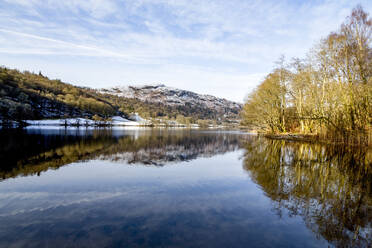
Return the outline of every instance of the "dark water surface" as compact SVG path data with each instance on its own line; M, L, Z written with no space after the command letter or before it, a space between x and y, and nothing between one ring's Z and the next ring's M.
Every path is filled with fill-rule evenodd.
M141 129L88 130L82 129L30 129L21 131L0 130L0 247L329 247L372 247L372 150L360 148L356 149L271 140L234 131L216 131Z

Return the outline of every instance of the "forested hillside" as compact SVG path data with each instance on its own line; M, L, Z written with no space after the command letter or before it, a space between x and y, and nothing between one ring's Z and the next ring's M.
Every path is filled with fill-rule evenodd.
M92 89L79 87L56 80L52 80L40 73L21 72L17 70L0 67L0 120L16 120L53 118L82 117L94 119L104 119L116 115L127 117L131 113L136 112L146 118L161 118L177 120L181 122L194 123L200 122L200 120L220 121L230 121L230 117L237 119L240 107L234 111L233 116L224 116L223 113L212 107L206 107L194 106L190 107L177 105L173 106L157 102L143 101L137 98L130 98L123 95L119 96L102 92Z
M118 110L117 108L90 89L76 87L72 85L64 83L58 80L51 80L40 74L36 74L28 72L21 72L2 67L0 70L0 114L3 119L17 120L28 119L54 118L65 117L72 117L85 116L90 117L96 114L102 116L107 116L115 114Z
M337 31L331 33L314 46L308 54L305 59L293 58L288 64L282 57L271 73L267 75L260 85L250 94L244 107L243 116L244 124L258 130L273 133L291 133L313 134L338 141L357 143L371 143L372 105L372 50L371 46L372 38L372 18L358 5Z

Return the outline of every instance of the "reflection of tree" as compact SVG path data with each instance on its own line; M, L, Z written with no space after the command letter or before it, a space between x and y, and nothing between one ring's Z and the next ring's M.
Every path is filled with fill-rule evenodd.
M250 139L246 146L246 150L244 162L244 168L248 171L252 178L276 204L276 208L279 214L283 207L289 210L290 214L303 216L308 227L315 233L337 246L371 247L372 243L371 231L372 227L372 177L371 150L359 148L355 149L344 147L323 146L314 144L290 143L284 141L259 139Z
M4 132L0 132L0 158L2 162L0 170L0 178L4 179L21 175L38 174L49 169L56 169L63 165L91 157L103 150L107 146L112 144L115 139L107 135L97 133L88 135L79 135L79 133L59 133L50 135L32 134L26 134L25 131L17 130L7 130Z
M153 165L162 165L169 162L184 161L190 160L202 156L206 157L235 150L239 147L239 138L236 134L220 133L199 133L187 131L173 132L160 132L156 130L148 132L140 132L138 136L132 135L117 137L112 135L111 131L98 130L85 135L77 134L56 133L48 135L36 134L27 134L22 131L8 132L0 132L0 158L2 162L0 170L0 178L4 179L21 175L27 175L38 174L49 169L56 169L62 166L73 162L91 159L99 159L119 162L148 164Z

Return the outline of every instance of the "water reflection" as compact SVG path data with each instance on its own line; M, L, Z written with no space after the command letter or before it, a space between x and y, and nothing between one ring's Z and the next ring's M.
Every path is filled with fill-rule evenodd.
M38 174L49 169L56 169L64 165L79 161L95 159L114 161L123 163L162 166L167 163L192 160L201 157L210 157L217 154L222 154L239 148L239 137L233 132L195 132L191 130L163 130L159 129L129 130L104 130L67 129L43 130L8 130L0 132L0 158L2 162L0 170L0 178L4 179L21 175L27 175Z
M372 179L371 150L277 141L273 141L237 132L147 129L139 130L96 130L74 129L42 130L0 131L0 178L0 247L16 246L43 247L208 247L371 247L372 243Z
M302 216L308 228L318 235L324 238L337 247L372 247L372 180L371 149L327 146L289 142L259 138L252 138L245 144L244 168L249 174L252 180L257 183L269 198L273 200L278 216L285 209L289 210L291 216Z

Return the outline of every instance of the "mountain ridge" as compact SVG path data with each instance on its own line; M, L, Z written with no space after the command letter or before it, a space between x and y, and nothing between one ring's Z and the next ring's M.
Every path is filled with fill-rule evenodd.
M167 88L170 90L177 90L184 91L196 94L201 96L212 97L225 100L231 102L233 102L240 105L243 105L243 103L238 101L232 100L225 97L220 96L216 96L212 94L204 93L202 93L188 89L185 89L173 86L169 86L165 83L137 83L139 84L134 83L132 84L118 84L114 86L111 87L95 88L99 91L104 90L119 89L134 88L140 89L138 88L163 88L161 87Z
M242 108L242 104L222 98L207 94L201 94L191 91L167 86L164 84L147 84L139 86L115 86L115 87L99 89L99 92L106 94L135 99L138 99L144 102L157 103L162 103L169 106L184 106L188 105L193 108L200 107L207 109L213 109L227 118L236 118Z
M0 67L0 121L13 120L17 121L68 118L108 119L114 116L128 117L135 112L145 118L155 122L164 119L187 124L196 123L200 121L209 121L203 124L224 123L239 123L242 104L209 95L204 95L189 91L168 87L164 85L129 86L122 86L117 88L97 89L76 86L70 83L65 83L58 79L50 79L46 76L39 74Z

